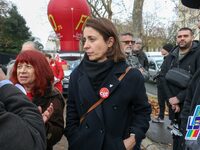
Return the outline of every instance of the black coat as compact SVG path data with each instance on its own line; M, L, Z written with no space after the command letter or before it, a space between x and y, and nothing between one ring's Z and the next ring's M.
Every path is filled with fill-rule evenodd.
M125 149L123 142L124 139L128 137L130 133L136 133L136 140L140 140L144 138L145 134L149 127L149 122L150 118L151 108L147 100L146 91L144 85L144 80L140 72L136 69L132 69L129 71L121 82L118 81L118 77L125 72L126 66L125 62L116 64L104 81L101 87L107 87L110 92L110 96L99 106L94 110L87 115L84 121L80 124L79 122L80 118L94 102L96 102L99 98L94 91L86 74L80 66L74 70L70 77L69 92L69 96L67 102L67 117L65 133L69 143L69 149L72 150L121 150Z
M189 116L193 116L194 110L195 112L196 105L200 105L200 68L195 74L191 81L187 90L187 94L186 98L184 102L183 109L181 115L181 128L185 134L186 131L186 127L188 119Z
M137 54L138 59L143 68L147 71L149 71L149 66L148 59L146 55L143 51L140 51L139 54Z
M43 121L41 115L38 110L38 109L33 103L29 102L28 98L18 89L14 86L10 84L8 84L0 88L0 149L3 150L44 150L46 146L46 140L45 129Z
M193 75L197 71L200 66L200 46L199 42L195 41L193 41L192 47L190 51L180 60L178 62L178 47L175 48L165 59L161 68L161 75L163 87L165 91L167 98L168 99L175 96L180 100L180 104L183 104L183 102L185 99L186 93L186 89L182 89L169 82L165 79L165 76L169 69L174 67L178 67L184 69L188 71Z
M50 103L53 103L54 112L53 113L49 120L45 123L47 139L47 146L46 150L52 150L54 145L58 142L59 142L62 137L64 128L64 120L63 115L64 105L65 105L63 96L62 96L58 90L48 89L48 92L43 96L37 97L33 97L32 102L38 106L41 106L43 112L49 107Z
M167 99L167 97L165 91L165 90L162 83L163 83L163 74L160 70L154 78L155 81L156 79L157 88L157 92L158 98L162 99L164 101L168 100ZM164 57L164 61L165 59L167 57ZM161 68L163 64L164 65L163 63L161 66Z

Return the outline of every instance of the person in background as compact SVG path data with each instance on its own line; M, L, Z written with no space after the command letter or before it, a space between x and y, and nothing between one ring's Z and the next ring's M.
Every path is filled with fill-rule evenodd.
M173 50L166 58L161 68L161 72L164 74L161 76L162 84L163 88L166 94L167 100L168 100L173 111L174 118L173 123L174 123L173 127L176 128L176 132L173 132L173 149L176 150L183 150L184 148L184 138L180 133L180 123L181 125L180 113L182 110L183 104L186 97L187 86L183 88L184 87L181 87L177 84L166 79L166 75L169 70L173 68L179 68L183 69L188 72L193 76L200 66L200 45L199 41L195 41L193 32L190 28L186 27L184 27L180 29L179 28L176 38L177 45Z
M126 33L122 33L120 36L122 50L125 52L126 58L126 63L130 66L134 68L136 68L140 70L146 82L149 78L149 75L147 71L145 70L144 69L142 65L140 64L138 56L133 52L133 49L135 42L133 39L133 34L132 34L128 32Z
M53 73L43 53L33 50L30 50L26 51L20 52L16 59L11 77L11 81L15 84L19 84L23 86L30 101L37 105L39 109L42 114L44 123L45 123L47 139L47 150L52 150L54 145L60 140L63 134L64 124L63 115L64 99L60 92L53 87L54 77Z
M64 74L63 69L60 63L53 59L52 60L52 56L49 54L45 53L46 58L49 63L54 75L54 87L58 89L61 93L63 92L62 81L64 77Z
M142 45L142 40L140 38L136 38L134 39L135 43L133 46L133 55L134 55L138 58L139 62L141 65L141 67L139 69L143 75L145 79L146 82L149 78L149 66L148 59L146 55L143 50Z
M133 39L133 34L129 32L124 33L120 34L120 37L122 49L123 51L124 49L125 53L127 52L128 53L132 53L133 46L135 43L135 41Z
M3 150L44 150L46 147L46 135L44 121L43 123L42 117L38 110L38 109L35 105L28 101L27 97L17 88L8 80L6 80L6 77L1 68L0 69L0 123L0 149Z
M39 51L38 47L36 43L32 41L27 41L24 43L23 44L21 49L21 53L22 51L31 50L38 50Z
M60 64L63 68L63 70L68 70L70 66L70 64L68 64L67 60L65 60L61 58L60 58L59 54L56 54L54 58L57 63L59 63L59 66Z
M139 70L134 68L133 68L128 71L129 68L125 61L125 55L121 49L117 31L114 25L110 20L103 18L89 18L83 28L83 48L85 52L85 55L82 61L77 68L74 69L70 76L69 89L69 93L67 103L66 127L64 133L68 140L70 150L110 150L123 149L132 150L137 142L143 139L149 127L149 124L151 109L150 105L148 101L144 85L144 80ZM92 111L88 112L93 106L94 108ZM99 105L95 109L94 105Z
M135 42L134 40L133 42L133 34L128 32L126 33L122 33L120 36L121 43L121 47L124 52L126 56L126 63L130 66L135 68L139 68L139 64L140 66L138 58L133 55L132 52L133 46Z
M137 55L135 56L137 56L140 63L147 72L149 69L149 65L147 57L143 50L142 44L142 40L139 38L135 38L135 44L133 46L133 53Z
M160 70L154 79L155 81L156 79L157 87L157 93L159 108L159 114L157 118L152 119L152 122L155 123L164 123L165 109L165 104L166 102L168 107L169 103L167 100L167 98L164 90L162 86L162 82L160 77L162 74L162 73ZM160 51L162 56L163 56L164 60L165 60L165 59L169 54L172 49L173 49L173 45L169 43L167 44L165 44ZM172 120L173 120L172 115L171 116L172 112L171 107L169 107L169 119Z
M164 45L160 51L162 56L164 57L164 59L167 57L173 48L173 45L169 43L168 43Z

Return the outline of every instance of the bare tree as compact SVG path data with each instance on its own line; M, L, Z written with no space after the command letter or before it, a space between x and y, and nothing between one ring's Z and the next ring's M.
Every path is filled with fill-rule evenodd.
M125 11L127 11L123 0L114 1L110 0L87 0L88 4L90 5L91 11L92 16L96 18L97 17L102 17L107 18L111 20L113 19L113 15L114 15L118 18L120 18L116 16L120 16L121 13ZM113 12L114 10L114 14Z
M172 23L167 29L167 42L172 43L174 45L176 45L176 36L178 28L179 28L177 24L175 23L177 22L172 22Z
M176 23L178 28L185 27L190 27L194 32L196 37L199 38L199 29L197 28L197 24L200 16L200 12L199 10L191 9L182 5L182 3L178 2L176 1L178 0L170 0L174 3L175 7L175 12L179 18Z
M87 0L87 1L91 8L91 12L93 17L103 17L107 18L111 20L112 18L113 12L111 7L112 1L113 0Z
M147 51L154 51L158 50L158 49L166 40L166 36L167 38L165 27L163 23L161 23L157 16L154 14L148 14L150 13L144 15L143 27L144 27L143 37L142 35L144 48Z

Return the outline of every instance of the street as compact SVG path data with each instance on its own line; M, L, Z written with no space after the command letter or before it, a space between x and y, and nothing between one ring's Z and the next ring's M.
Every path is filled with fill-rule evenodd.
M156 83L154 83L150 81L146 82L145 83L146 91L148 95L151 95L156 96L157 94L157 88Z

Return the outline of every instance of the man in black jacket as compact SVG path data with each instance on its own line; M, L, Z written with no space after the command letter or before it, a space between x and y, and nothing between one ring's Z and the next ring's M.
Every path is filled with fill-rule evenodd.
M46 138L44 125L41 114L39 113L38 109L33 103L29 102L26 96L8 80L5 80L5 75L2 70L1 68L0 70L0 149L3 150L45 150L46 148Z
M169 69L177 67L183 69L187 71L192 75L194 75L198 68L200 68L200 43L197 41L193 41L194 37L193 38L193 33L191 29L186 27L180 29L177 34L177 42L178 46L174 48L170 54L167 57L163 63L162 68L161 66L162 78L162 82L167 98L168 99L172 109L174 110L174 123L179 127L181 122L180 121L180 113L182 109L183 103L185 99L187 86L186 88L182 88L166 79L165 76L167 73ZM180 136L179 132L174 134L173 133L173 138L174 142L173 147L174 150L182 150L183 148L183 136Z
M189 115L190 116L193 116L193 114L197 106L200 105L200 96L199 92L200 90L200 68L195 74L192 79L192 80L189 85L187 91L186 99L185 99L183 107L181 114L181 128L183 132L184 137L186 133L187 124ZM186 148L192 150L199 150L200 146L200 139L199 134L197 140L186 140L185 143ZM200 1L198 0L182 0L183 5L188 6L186 7L198 9L200 8ZM198 28L200 28L200 21L198 24ZM191 130L187 130L188 134L190 131ZM186 137L188 138L186 134ZM194 118L195 120L195 117Z
M152 119L152 122L155 123L164 123L165 109L165 103L166 101L167 102L167 106L169 104L166 100L165 91L163 89L162 85L162 81L160 79L160 74L161 74L163 73L159 71L157 75L153 78L156 80L157 86L157 93L159 108L159 114L157 118ZM162 55L164 59L168 56L170 52L173 48L173 45L169 43L164 45L163 46L161 50L160 49L161 55ZM169 118L171 121L171 109L169 109Z
M197 107L200 105L200 72L200 68L195 74L192 79L187 90L187 93L186 98L184 102L183 108L181 114L181 127L184 136L186 135L186 131L188 119L189 116L193 116L196 108ZM197 140L189 140L187 134L186 146L187 148L193 150L199 150L200 146L200 137L197 138ZM194 118L195 120L195 117L199 117L198 116L194 116ZM188 130L188 134L190 131L191 130ZM195 122L195 123L199 124L196 122ZM194 124L191 125L194 126ZM198 112L197 114L199 115Z

